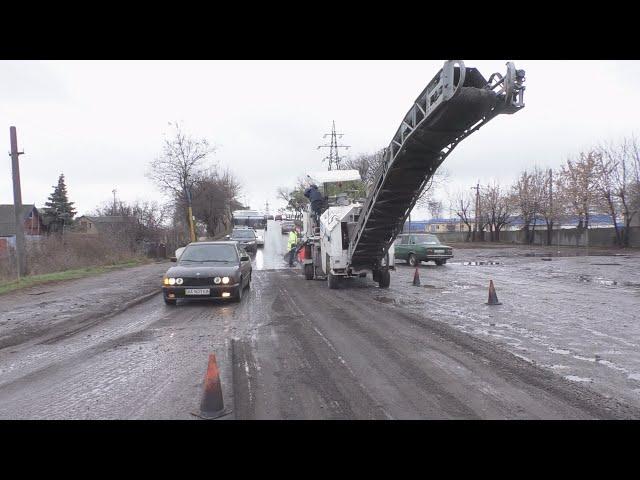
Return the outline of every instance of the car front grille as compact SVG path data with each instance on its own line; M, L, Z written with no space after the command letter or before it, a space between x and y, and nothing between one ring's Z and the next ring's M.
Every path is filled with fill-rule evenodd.
M183 283L181 286L185 287L198 286L214 285L214 280L213 282L214 277L201 277L187 278L183 277Z

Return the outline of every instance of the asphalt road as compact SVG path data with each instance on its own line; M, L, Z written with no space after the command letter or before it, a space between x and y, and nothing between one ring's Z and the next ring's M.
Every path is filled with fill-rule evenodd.
M198 413L208 355L215 352L220 368L225 404L233 412L224 419L344 419L607 418L640 418L639 410L520 359L498 345L460 331L423 312L412 312L387 301L391 291L380 290L370 279L357 279L341 290L329 291L324 281L305 281L300 269L287 269L284 260L286 237L279 233L276 222L270 222L264 247L254 257L253 283L241 303L190 302L166 307L158 294L119 312L112 303L100 310L92 306L80 307L64 321L56 320L52 311L38 305L38 288L52 295L69 291L69 284L37 287L26 293L31 303L16 305L16 300L0 296L0 335L13 339L0 348L0 419L199 419L191 413ZM111 273L101 275L102 281L81 279L72 284L88 298L92 284L107 296ZM11 317L5 311L20 312L20 321L28 324L29 313L42 312L35 328L11 329ZM137 267L140 278L145 278L145 288L155 289L148 278L159 276L168 264ZM89 308L91 315L81 313Z

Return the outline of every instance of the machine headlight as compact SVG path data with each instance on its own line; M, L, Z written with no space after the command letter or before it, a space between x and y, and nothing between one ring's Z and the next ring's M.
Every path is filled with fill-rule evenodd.
M222 280L221 279L220 277L215 277L214 279L214 283L216 284L220 284Z
M181 278L176 278L176 284L178 285L182 285L183 283L183 279Z
M169 285L169 279L166 277L164 277L163 280L163 284L165 285Z
M176 279L172 277L168 279L170 285L174 285L176 283Z
M227 278L226 276L222 278L222 283L224 284L228 284L230 280L228 276Z

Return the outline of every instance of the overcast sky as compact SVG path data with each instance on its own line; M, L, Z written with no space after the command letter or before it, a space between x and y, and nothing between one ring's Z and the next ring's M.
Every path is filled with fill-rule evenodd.
M187 132L219 146L211 162L230 168L242 182L244 198L252 208L263 208L266 201L279 207L275 192L278 186L292 186L305 172L327 169L321 160L328 152L316 149L335 120L338 131L344 133L341 142L352 147L345 154L372 152L387 145L415 98L443 65L441 61L4 61L0 63L0 143L5 146L5 158L0 167L0 203L13 203L9 149L9 125L17 126L19 147L26 154L21 157L22 201L42 207L61 173L65 174L70 197L82 215L111 198L114 187L120 200L165 200L145 175L150 161L160 153L164 134L170 132L169 121L179 121ZM462 142L444 162L450 182L439 193L446 205L449 193L495 178L505 182L513 180L521 170L535 165L556 167L567 157L598 142L640 132L640 61L540 61L514 60L517 68L526 69L525 109L516 114L500 116ZM484 61L465 60L466 66L478 68L487 79L495 70L504 73L506 60ZM413 218L426 216L422 210Z

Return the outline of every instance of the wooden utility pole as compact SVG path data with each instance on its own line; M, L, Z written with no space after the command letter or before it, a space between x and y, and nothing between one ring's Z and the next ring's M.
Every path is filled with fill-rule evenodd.
M472 241L476 241L478 235L478 241L479 239L479 217L480 211L479 213L480 205L479 193L480 185L479 187L479 180L475 187L471 187L471 189L476 189L475 217L475 222L473 236Z
M12 125L10 128L10 139L11 151L10 155L12 160L12 170L14 201L15 220L16 230L16 252L18 280L22 277L26 275L26 258L25 245L24 228L22 214L22 204L19 165L19 156L25 152L18 152L16 128Z
M188 212L189 228L190 238L191 242L196 242L196 237L193 214L191 193L188 187L186 191L188 203Z

